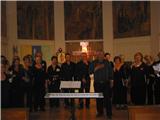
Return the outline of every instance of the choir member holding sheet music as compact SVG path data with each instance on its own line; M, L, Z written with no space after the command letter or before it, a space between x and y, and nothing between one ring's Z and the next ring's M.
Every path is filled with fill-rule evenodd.
M132 66L131 71L131 100L134 105L144 105L146 101L146 78L147 72L146 65L143 61L143 57L142 53L139 52L134 55L134 60L135 60Z
M32 102L33 104L32 100L32 96L33 84L33 70L30 63L30 57L27 55L23 57L24 66L23 71L22 77L23 81L23 86L24 90L23 88L24 94L24 102L26 97L26 107L28 107L30 112L32 111L32 106L33 108Z
M4 58L3 60L1 56L1 83L0 82L1 86L1 108L9 108L11 104L10 103L10 91L11 87L9 81L9 77L6 72L6 64L7 64L5 59Z
M158 61L157 61L153 64L153 68L156 75L156 78L154 88L155 94L154 92L155 96L155 104L160 104L160 51L157 56L158 56Z
M125 67L123 63L121 62L121 58L118 56L117 55L114 59L114 80L113 95L113 100L116 105L116 108L119 109L124 109L128 106L126 106L127 102L127 81L128 83L127 78L127 76L125 71Z
M11 85L11 92L10 90L11 97L10 95L11 105L13 107L24 107L24 102L23 89L24 89L22 85L23 85L23 81L22 77L23 77L22 75L23 71L23 66L24 65L20 64L20 58L18 56L14 56L12 64L9 69L9 73L10 77L9 81Z
M60 85L61 73L61 69L58 65L57 58L56 56L52 56L51 61L51 65L48 67L47 72L48 78L49 80L48 85L49 83L48 88L49 93L55 93L53 92L58 93L60 92ZM50 99L50 105L51 109L53 107L59 107L60 103L58 98L56 99Z
M154 73L153 65L154 61L152 57L149 55L145 55L144 59L147 66L147 82L146 80L147 86L147 104L152 105L153 103L153 90L154 92L153 86L155 82L156 75Z
M76 68L76 73L77 79L81 81L81 88L79 90L80 93L87 92L85 93L89 93L90 91L90 81L89 68L90 62L89 62L87 57L87 53L82 53L81 56L81 60L77 63ZM86 98L86 104L85 102L86 108L88 108L90 107L90 99ZM79 99L80 104L79 107L80 109L83 108L84 104L83 99Z
M45 60L43 60L43 57L42 52L38 52L40 51L36 52L35 57L39 57L41 62L42 68L46 73L47 65L47 64ZM34 60L33 62L33 66L36 64ZM32 64L32 63L31 62L31 64Z
M74 64L71 60L71 55L68 53L66 53L65 57L66 61L62 64L61 68L62 76L62 80L65 81L73 81L75 78L75 62ZM64 102L65 102L65 106L66 108L69 107L72 103L71 104L71 99L65 99ZM67 93L72 92L74 92L69 90L70 89L63 89L63 92Z
M45 111L45 98L44 100L46 86L47 80L46 82L47 77L46 72L42 64L41 57L37 56L35 58L35 63L33 67L33 82L34 82L33 86L33 90L34 104L34 109L35 111L39 110L40 107L40 111Z

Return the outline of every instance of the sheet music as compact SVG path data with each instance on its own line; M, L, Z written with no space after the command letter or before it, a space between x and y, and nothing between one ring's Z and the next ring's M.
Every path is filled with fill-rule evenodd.
M155 65L153 67L154 70L160 73L160 63ZM157 74L158 77L160 77L160 74Z
M65 88L80 88L81 86L81 81L61 81L60 88L60 89Z

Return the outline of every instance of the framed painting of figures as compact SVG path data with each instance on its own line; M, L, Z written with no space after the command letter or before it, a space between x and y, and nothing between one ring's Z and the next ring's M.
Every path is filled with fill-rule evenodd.
M52 1L18 1L17 4L17 14L18 34L18 38L21 39L26 39L43 40L54 40L54 2Z
M151 28L150 27L150 2L148 1L114 1L112 2L113 6L113 24L114 38L120 38L131 37L142 36L146 36L150 35Z
M102 17L102 2L100 1L65 1L64 3L65 25L65 40L76 40L97 39L101 39L103 38Z

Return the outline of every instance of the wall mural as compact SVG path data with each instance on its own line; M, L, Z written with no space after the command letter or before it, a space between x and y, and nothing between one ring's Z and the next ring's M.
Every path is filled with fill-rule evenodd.
M47 40L54 40L54 2L50 1L44 2L46 1L18 1L17 4L17 14L18 34L18 38L21 39L30 39Z
M1 36L6 38L7 36L7 29L6 16L6 1L1 1ZM2 38L2 40L3 40L3 39Z
M93 2L85 1L65 1L64 3L65 25L65 39L67 40L71 40L96 39L102 39L103 37L103 31L102 25L103 27L102 20L102 2L98 1L91 1Z
M119 1L119 2L114 1L113 4L113 22L114 38L121 38L128 37L143 36L150 35L150 2L144 1L127 1L123 2Z

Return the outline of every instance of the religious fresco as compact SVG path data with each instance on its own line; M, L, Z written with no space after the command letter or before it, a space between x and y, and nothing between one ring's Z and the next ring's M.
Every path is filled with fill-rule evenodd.
M64 4L64 8L65 20L64 18L65 24L65 40L71 40L96 39L103 39L103 35L102 12L102 2L98 1L91 1L93 2L85 1L65 1Z
M6 1L1 1L1 36L6 38L7 36L7 29L6 16ZM3 39L2 38L2 40L3 40Z
M113 22L114 38L123 38L128 37L145 36L150 35L151 28L150 27L150 2L144 1L113 1Z
M18 34L18 38L21 39L25 39L50 40L54 40L54 2L52 1L18 1L17 4L17 14Z

